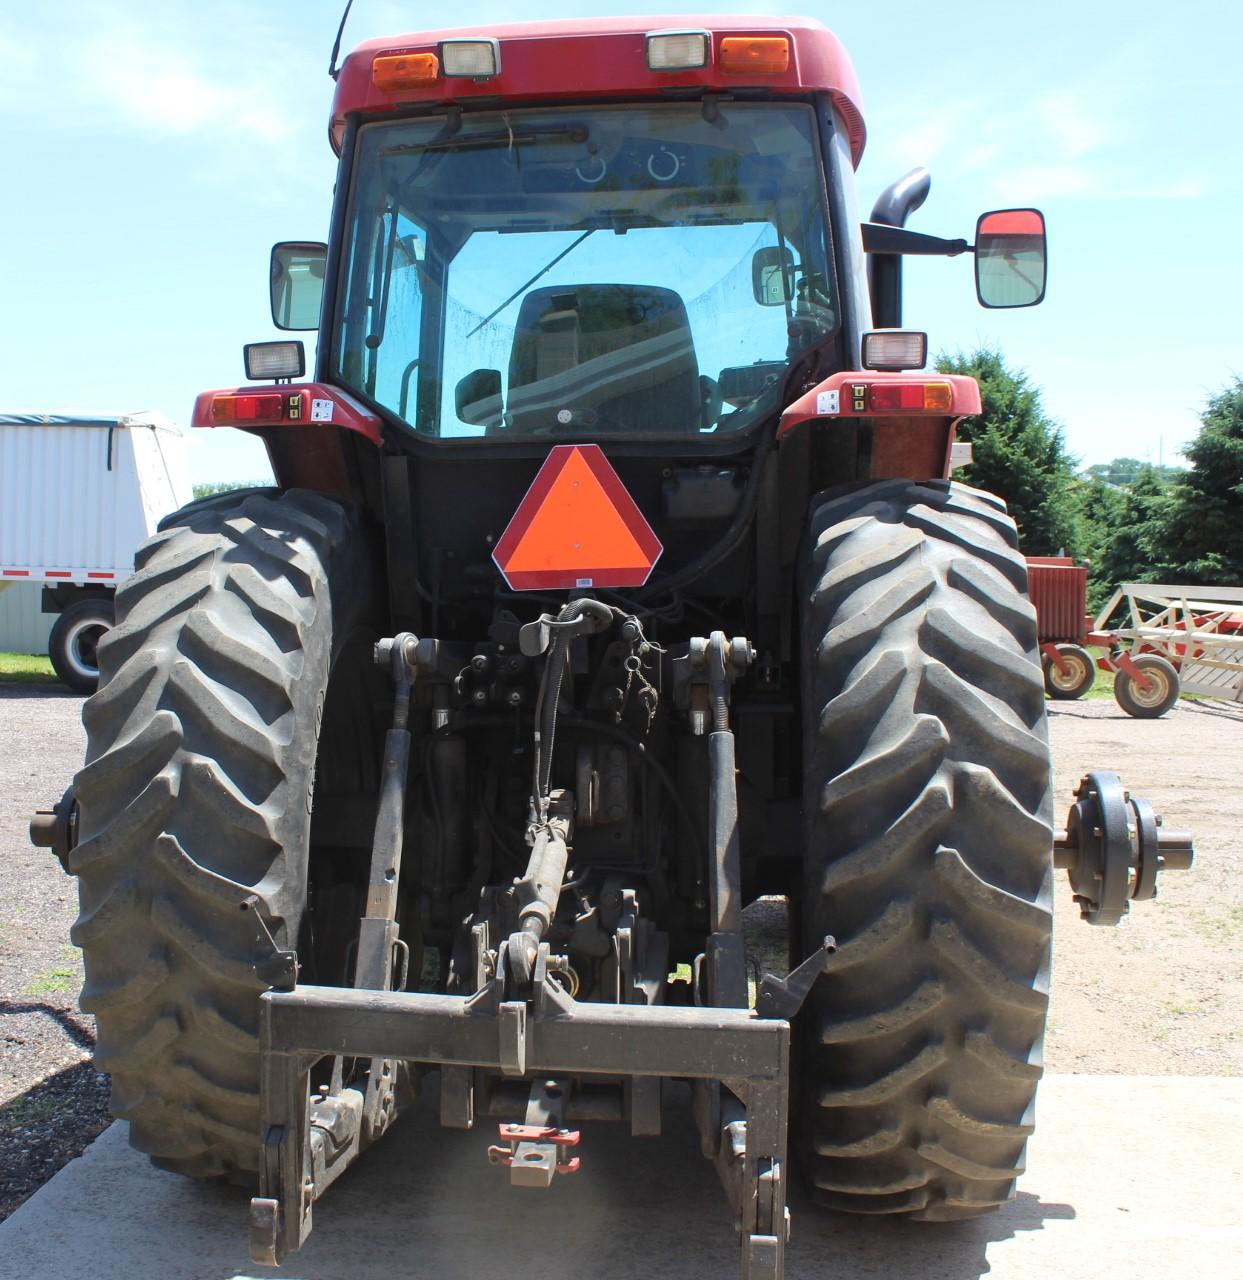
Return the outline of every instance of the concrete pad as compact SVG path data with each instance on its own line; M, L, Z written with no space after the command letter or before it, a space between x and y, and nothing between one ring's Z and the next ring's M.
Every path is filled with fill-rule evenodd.
M315 1210L315 1229L306 1247L277 1272L247 1264L246 1196L237 1190L193 1183L157 1171L128 1146L124 1125L116 1124L0 1227L0 1276L5 1280L224 1280L283 1275L291 1280L447 1280L491 1274L511 1279L712 1280L737 1276L739 1263L728 1211L711 1168L698 1155L696 1138L678 1089L661 1139L630 1140L618 1127L592 1126L583 1131L583 1171L545 1192L512 1190L503 1171L486 1165L484 1150L496 1131L482 1125L472 1133L442 1132L426 1099L334 1186ZM788 1280L860 1280L879 1277L925 1280L1052 1278L1056 1280L1232 1280L1243 1275L1243 1080L1205 1077L1054 1076L1042 1084L1038 1127L1017 1201L989 1218L963 1223L927 1225L814 1214L795 1187Z

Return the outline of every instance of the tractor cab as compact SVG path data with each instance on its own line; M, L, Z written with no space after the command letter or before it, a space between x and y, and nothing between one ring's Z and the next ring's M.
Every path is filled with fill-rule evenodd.
M421 438L449 441L559 436L677 437L744 432L775 411L787 367L813 345L832 344L841 327L824 172L813 108L805 104L687 102L479 112L371 122L358 130L350 201L345 213L339 282L330 316L332 377Z
M272 259L273 312L279 327L321 327L320 378L363 401L398 438L466 445L559 438L675 442L686 449L738 450L795 397L830 374L859 367L862 335L874 326L864 250L895 260L902 252L964 252L968 245L881 228L887 236L868 246L854 211L853 170L865 136L852 68L832 33L806 19L768 30L732 18L702 29L644 30L638 22L548 23L369 42L347 57L338 80L331 135L343 158L331 246L278 245ZM1043 223L1032 210L1005 227L1029 234L1025 266L994 234L984 252L990 305L1029 305L1043 289Z

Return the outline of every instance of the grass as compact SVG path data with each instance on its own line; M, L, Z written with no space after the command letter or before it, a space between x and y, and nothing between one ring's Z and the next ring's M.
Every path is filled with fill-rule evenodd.
M1084 696L1085 699L1114 699L1114 687L1115 673L1111 671L1103 671L1098 668L1093 686Z
M56 968L35 979L26 989L26 995L38 995L70 991L78 983L78 975L74 969Z
M1207 912L1201 913L1201 918L1194 923L1197 931L1204 937L1213 942L1235 942L1243 938L1243 905L1231 905L1222 913L1210 916Z
M17 1097L0 1107L0 1133L11 1133L49 1118L57 1113L62 1105L63 1099L55 1095L44 1094L34 1097L28 1095Z
M0 682L29 683L48 683L56 681L56 677L50 662L46 656L0 652Z

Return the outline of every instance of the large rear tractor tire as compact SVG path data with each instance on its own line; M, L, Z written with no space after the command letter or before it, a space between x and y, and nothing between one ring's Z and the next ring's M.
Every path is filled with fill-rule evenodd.
M130 1122L130 1141L158 1164L192 1176L252 1177L259 1164L258 996L274 979L274 953L298 945L307 896L310 829L319 733L334 658L365 617L370 591L370 559L355 515L323 495L297 492L229 494L176 513L137 553L136 572L117 592L117 623L100 646L101 688L86 705L87 761L74 782L80 807L79 842L69 855L70 869L79 877L80 913L72 937L84 954L86 977L80 1004L98 1020L97 1066L111 1074L113 1114Z
M804 954L830 933L839 944L800 1021L803 1160L818 1204L857 1213L893 1213L934 1220L973 1216L1012 1198L1032 1123L1046 1013L1051 932L1052 818L1045 702L1034 612L1026 597L1026 567L1003 503L988 494L949 482L889 481L824 502L813 512L804 591L805 821Z

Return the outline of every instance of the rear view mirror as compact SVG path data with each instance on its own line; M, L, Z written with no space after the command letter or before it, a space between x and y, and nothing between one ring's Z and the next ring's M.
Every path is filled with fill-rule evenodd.
M458 418L464 423L494 428L501 425L503 411L501 374L496 369L478 369L464 376L457 384L455 394L455 407Z
M772 246L759 249L752 257L752 282L755 301L762 306L780 306L788 303L793 299L794 257L790 250L780 247Z
M318 329L324 281L327 245L316 242L282 242L273 246L270 263L270 290L272 317L276 327L287 330L313 330Z
M1046 286L1047 252L1045 225L1042 213L1031 208L989 212L982 215L977 222L975 250L976 295L983 306L993 308L1011 308L1035 305L1043 300Z

